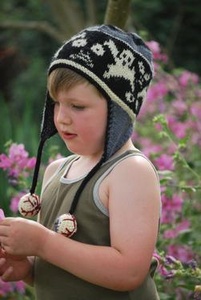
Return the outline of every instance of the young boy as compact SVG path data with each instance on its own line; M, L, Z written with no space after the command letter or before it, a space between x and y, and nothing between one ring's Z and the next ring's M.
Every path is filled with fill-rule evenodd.
M85 29L65 43L57 52L51 62L48 75L48 89L44 111L41 136L33 184L27 199L38 199L34 194L40 162L40 158L44 142L57 132L73 155L53 162L47 167L44 177L41 198L41 208L38 223L22 218L6 218L0 222L0 242L3 248L0 252L0 275L4 281L22 280L35 286L37 300L55 300L59 299L78 300L118 299L129 300L159 300L153 279L155 267L152 257L156 243L160 216L160 189L156 171L149 161L133 144L131 140L133 124L143 102L153 74L153 69L151 53L139 36L121 30L112 26L101 25ZM67 216L72 217L73 225L69 235L63 233L69 231L64 222Z

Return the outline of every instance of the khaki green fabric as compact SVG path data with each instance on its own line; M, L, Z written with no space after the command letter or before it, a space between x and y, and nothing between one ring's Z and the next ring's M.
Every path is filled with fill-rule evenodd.
M91 284L78 278L67 272L36 257L35 264L35 282L36 296L37 300L56 300L60 299L73 300L159 300L153 279L151 275L155 268L154 261L150 269L150 274L148 274L142 285L136 291L122 292L115 291ZM110 246L109 225L109 218L98 209L93 200L93 188L96 182L101 175L118 160L125 156L131 152L126 153L104 164L88 183L81 195L76 210L74 214L77 220L78 226L78 231L70 238L78 241L94 245L99 245ZM67 160L67 162L43 191L42 200L42 205L40 218L40 222L47 227L53 230L55 221L58 216L69 211L70 206L81 180L70 184L65 184L59 181L70 160ZM138 153L133 151L133 156Z

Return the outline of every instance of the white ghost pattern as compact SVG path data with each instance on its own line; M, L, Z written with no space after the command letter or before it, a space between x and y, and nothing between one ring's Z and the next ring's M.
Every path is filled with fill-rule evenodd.
M112 40L110 40L106 42L105 41L104 45L108 46L113 56L115 63L116 64L112 64L108 65L108 71L105 71L103 75L104 78L118 77L122 77L130 82L132 93L134 90L135 70L134 66L132 69L132 65L135 58L134 59L133 53L129 50L125 50L125 49L121 52L118 50L115 44Z

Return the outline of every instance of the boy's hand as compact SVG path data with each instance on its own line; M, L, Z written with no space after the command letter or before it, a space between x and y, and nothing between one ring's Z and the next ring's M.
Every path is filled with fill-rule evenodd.
M6 253L11 255L34 256L39 256L39 251L42 247L45 241L47 231L49 231L45 227L34 221L28 220L21 218L4 218L0 223L0 242L2 246Z
M30 276L32 272L32 262L27 257L21 256L14 256L7 254L4 250L0 249L0 276L3 281L14 281L23 280Z

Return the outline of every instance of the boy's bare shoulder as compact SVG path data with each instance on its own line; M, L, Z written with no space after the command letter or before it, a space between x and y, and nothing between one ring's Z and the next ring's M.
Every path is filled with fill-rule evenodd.
M60 158L51 162L47 167L46 170L51 171L56 171L56 169L60 167L66 160L67 158L65 157L61 157L63 158Z
M54 161L49 164L46 169L44 175L43 181L43 185L53 176L59 167L63 165L65 162L67 158L63 157L65 158L61 158Z
M150 198L152 199L151 204L155 203L158 213L160 210L160 185L158 176L156 170L151 162L145 156L139 155L135 155L126 158L119 163L112 171L108 177L107 186L110 197L110 203L117 203L119 198L119 204L123 196L124 200L124 203L130 203L130 199L134 199L133 203L138 203L138 205L144 205L144 203L148 203ZM144 199L144 201L140 200Z
M125 178L125 176L132 179L133 177L137 176L138 178L142 176L143 177L152 177L158 180L157 172L154 166L150 160L148 158L141 154L137 155L134 155L127 157L123 160L114 168L113 173L115 176L119 176Z

